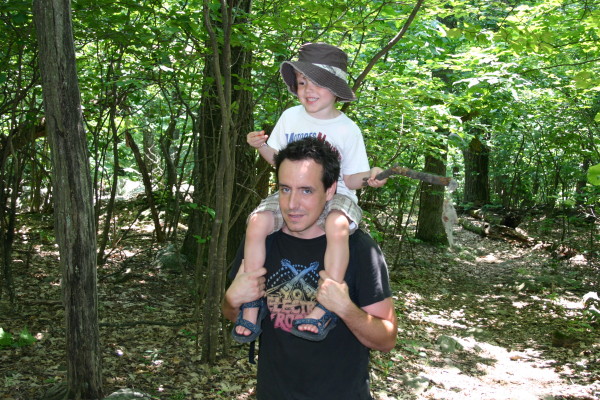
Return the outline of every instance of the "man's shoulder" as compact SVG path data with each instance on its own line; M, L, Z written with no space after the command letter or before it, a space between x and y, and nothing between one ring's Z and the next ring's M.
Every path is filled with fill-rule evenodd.
M351 236L350 234L349 242L350 246L359 246L370 247L378 245L373 238L366 232L362 228L358 228Z

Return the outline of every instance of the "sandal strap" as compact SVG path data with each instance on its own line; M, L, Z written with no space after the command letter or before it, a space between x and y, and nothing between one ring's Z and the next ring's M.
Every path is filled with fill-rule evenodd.
M318 319L314 318L307 318L297 319L293 321L293 326L298 327L299 325L308 324L313 325L318 328L319 333L329 324L337 322L337 316L333 313L324 307L319 303L315 306L322 309L326 312L322 317Z
M253 308L260 308L263 304L263 300L261 299L259 299L257 300L245 303L241 305L240 309Z

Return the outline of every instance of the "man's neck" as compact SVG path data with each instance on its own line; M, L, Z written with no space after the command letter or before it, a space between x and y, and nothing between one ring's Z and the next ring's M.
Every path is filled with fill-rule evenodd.
M309 229L302 231L290 231L286 225L284 225L281 230L288 235L302 239L313 239L325 235L325 231L319 227L315 225Z

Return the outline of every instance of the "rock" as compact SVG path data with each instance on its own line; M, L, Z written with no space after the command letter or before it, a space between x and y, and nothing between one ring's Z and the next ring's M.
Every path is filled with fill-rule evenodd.
M463 346L456 340L448 336L442 335L437 339L436 343L440 348L440 350L444 353L454 353L459 350L463 350Z
M424 392L429 386L430 380L422 376L413 375L409 373L404 373L400 378L403 385L413 394L418 395Z
M167 271L172 272L178 273L183 272L188 264L186 257L177 250L173 244L169 244L164 248L159 250L156 255L154 263L156 266Z
M149 395L142 392L137 391L133 389L124 388L110 394L110 395L102 400L129 400L134 399L141 400L139 399L146 400L152 400L152 396Z

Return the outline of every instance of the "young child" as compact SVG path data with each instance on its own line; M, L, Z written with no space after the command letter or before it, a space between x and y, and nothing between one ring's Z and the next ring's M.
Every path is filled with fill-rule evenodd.
M334 198L328 204L318 223L325 230L327 241L324 268L335 281L342 282L348 265L349 255L348 238L357 229L363 213L358 205L355 190L361 188L366 180L369 186L382 187L387 180L378 181L374 178L383 169L376 167L370 169L363 138L358 126L335 107L336 101L347 102L357 100L347 81L347 55L337 47L322 43L307 43L300 48L298 60L294 62L288 61L281 63L280 72L290 92L297 96L301 105L289 108L282 113L270 137L262 131L248 133L247 141L269 163L274 164L273 156L289 143L307 136L315 136L330 143L341 155L341 175ZM264 265L266 255L265 238L282 227L283 223L277 193L266 198L249 216L244 249L244 267L246 272L257 270ZM336 323L337 317L319 304L306 317L293 322L292 334L313 341L323 340ZM262 299L243 305L232 334L235 340L242 343L253 341L261 332L260 323L266 314L266 305Z

